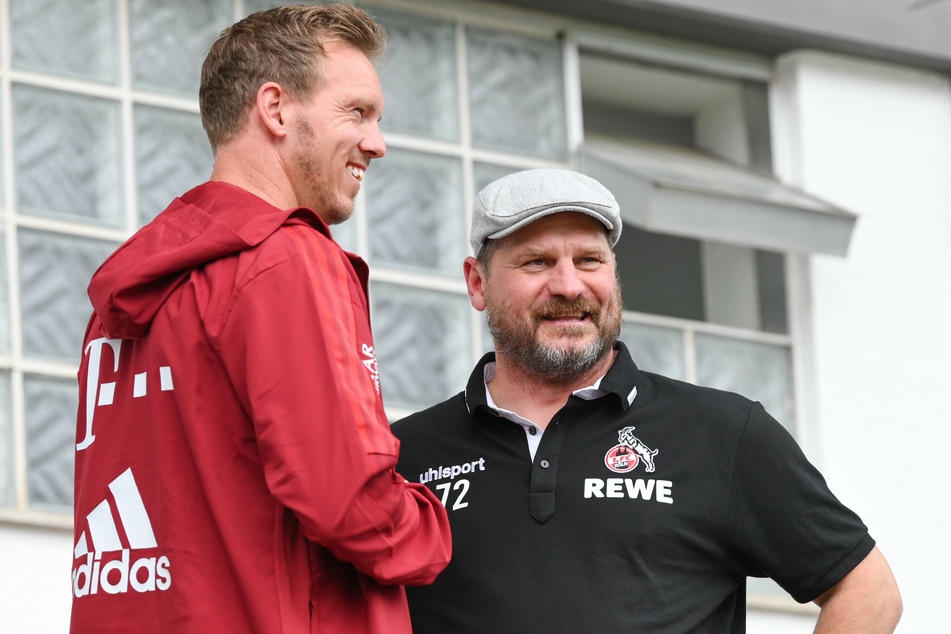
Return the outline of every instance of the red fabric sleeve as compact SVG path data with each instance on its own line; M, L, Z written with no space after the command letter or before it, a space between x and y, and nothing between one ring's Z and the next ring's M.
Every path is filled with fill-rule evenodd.
M307 226L286 226L268 240L240 278L216 346L253 425L267 483L277 501L297 514L306 536L381 583L429 584L448 562L451 549L448 516L437 498L423 485L408 483L395 472L399 443L390 431L374 381L375 366L365 296L354 272L339 247Z

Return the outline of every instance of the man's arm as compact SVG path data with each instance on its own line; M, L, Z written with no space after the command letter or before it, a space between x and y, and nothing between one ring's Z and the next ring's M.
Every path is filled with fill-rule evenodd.
M225 324L211 338L253 426L255 445L245 450L258 453L267 485L276 501L297 515L304 536L382 584L430 584L448 563L451 552L450 525L439 499L422 483L409 483L395 472L399 443L391 432L374 381L375 368L369 324L361 288L338 247L310 227L286 226L256 253L257 258L238 279Z
M815 630L816 634L832 633L841 634L889 634L894 631L902 613L902 601L897 584L889 566L877 547L838 583L813 601L822 608Z

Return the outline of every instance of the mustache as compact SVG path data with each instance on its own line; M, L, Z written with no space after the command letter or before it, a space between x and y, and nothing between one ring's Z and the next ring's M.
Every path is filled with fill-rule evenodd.
M536 326L544 319L553 317L566 316L589 315L594 323L598 323L601 312L600 307L597 303L582 297L575 298L570 300L562 297L555 297L532 309L531 316Z

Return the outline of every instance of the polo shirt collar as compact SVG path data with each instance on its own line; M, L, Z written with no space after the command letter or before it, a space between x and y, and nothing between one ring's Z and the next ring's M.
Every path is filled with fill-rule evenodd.
M637 388L639 372L624 342L617 341L614 348L618 353L612 366L600 381L599 389L615 395L623 410L627 410L633 403L637 394ZM485 366L491 362L495 362L495 352L489 352L480 359L470 376L465 393L465 399L470 415L481 409L494 414L493 410L488 405L486 397Z

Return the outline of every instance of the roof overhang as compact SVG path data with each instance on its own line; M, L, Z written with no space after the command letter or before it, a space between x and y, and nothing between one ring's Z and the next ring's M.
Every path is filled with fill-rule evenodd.
M580 152L580 171L598 180L614 194L620 206L623 222L646 230L776 251L845 255L858 216L782 183L772 177L694 150L635 142L600 140L586 140Z

